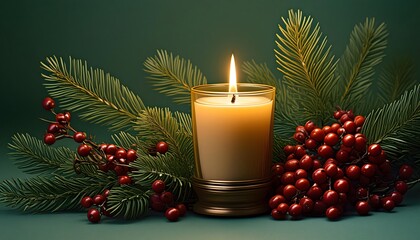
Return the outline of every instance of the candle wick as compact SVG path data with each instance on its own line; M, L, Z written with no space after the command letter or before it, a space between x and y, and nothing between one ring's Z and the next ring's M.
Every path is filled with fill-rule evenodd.
M232 104L235 103L236 99L236 97L234 93L232 98L231 101Z

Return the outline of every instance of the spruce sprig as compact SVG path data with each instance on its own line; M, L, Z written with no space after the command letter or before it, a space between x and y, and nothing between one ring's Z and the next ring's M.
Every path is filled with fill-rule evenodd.
M190 60L187 61L179 56L173 56L173 54L163 50L158 50L156 56L147 58L144 64L146 72L150 74L149 78L156 90L167 95L172 97L176 103L183 104L190 104L190 91L192 87L197 85L206 84L207 80L200 70L190 62Z
M327 37L321 38L322 34L318 23L313 27L313 18L304 16L300 10L296 12L290 10L288 19L282 18L285 27L279 25L280 32L277 36L276 44L278 49L275 50L276 61L279 65L277 69L284 74L284 83L288 86L288 90L294 97L299 104L301 109L300 113L305 115L306 120L311 119L320 125L329 117L331 110L331 88L337 80L334 74L336 67L336 62L330 52L331 46L327 48Z
M141 186L137 185L129 186L131 185L124 185L122 186L117 186L112 189L108 198L107 203L108 207L107 211L109 211L112 216L117 217L121 217L125 219L132 219L139 218L145 215L149 212L149 199L151 192L145 189Z
M95 195L103 192L104 189L110 189L115 182L115 179L106 174L98 174L95 178L89 177L67 177L58 175L48 176L39 176L28 179L15 179L5 180L0 183L0 201L13 208L19 209L25 212L33 212L37 213L44 212L52 212L81 209L80 204L81 198L87 195Z
M377 27L375 23L375 19L371 19L367 18L363 24L359 24L355 26L350 36L350 40L337 66L337 70L339 78L338 84L332 88L334 91L334 95L333 99L339 100L335 104L339 105L342 109L356 108L365 96L371 85L375 71L375 66L382 62L383 57L385 56L384 51L386 47L388 34L386 29L386 25L382 23Z
M12 141L9 145L9 147L12 151L10 154L16 165L24 172L30 174L46 174L57 173L65 175L69 175L74 174L73 161L75 154L73 151L65 147L61 147L53 148L47 145L40 140L28 134L23 134L17 133L12 136Z
M362 131L371 143L380 143L383 149L385 150L390 161L397 161L405 158L409 155L415 156L415 155L419 156L419 143L414 139L418 139L419 133L414 126L418 126L420 123L420 85L416 85L413 89L407 91L397 100L371 112L366 118Z
M94 123L102 124L109 127L112 130L124 130L131 129L139 114L145 107L140 97L120 83L118 79L100 69L89 68L86 61L84 63L80 60L70 58L68 66L63 60L54 56L46 59L46 63L41 62L41 68L45 70L50 74L42 74L46 81L44 84L50 95L54 98L59 100L62 107L72 111L81 111L80 117L85 120Z
M188 201L192 194L191 178L193 175L193 168L192 168L174 155L169 152L165 154L157 154L157 156L143 155L136 161L131 164L136 170L131 173L134 180L143 186L150 186L155 180L159 179L164 180L168 190L171 191L176 197L178 202Z

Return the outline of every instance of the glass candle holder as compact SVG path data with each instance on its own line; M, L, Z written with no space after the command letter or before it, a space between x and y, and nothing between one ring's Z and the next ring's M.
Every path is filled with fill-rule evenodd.
M195 175L192 183L198 196L198 202L194 208L199 213L224 216L253 215L265 211L265 196L270 184L270 170L272 158L273 130L273 118L275 94L275 88L267 85L242 83L237 85L237 92L229 92L229 84L212 84L193 87L191 92L195 164ZM235 199L242 198L240 202ZM249 211L243 211L245 207Z

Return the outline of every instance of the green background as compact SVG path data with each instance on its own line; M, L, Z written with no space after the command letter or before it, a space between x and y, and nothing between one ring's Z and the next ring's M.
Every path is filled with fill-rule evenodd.
M273 49L278 25L289 9L300 9L320 23L321 30L333 46L332 51L337 57L341 56L354 25L364 21L366 17L375 17L378 23L385 22L390 33L384 66L393 59L409 57L420 67L420 41L419 24L420 2L415 0L395 1L374 0L364 1L307 0L303 1L284 0L270 1L208 0L202 1L114 1L108 0L96 1L1 1L0 6L0 77L1 81L0 168L0 180L13 177L26 177L13 164L7 153L7 144L14 132L28 132L41 138L46 126L38 118L50 117L39 105L47 93L42 85L40 62L53 55L66 59L70 56L88 61L91 66L101 68L120 79L122 83L141 96L147 106L168 106L175 110L188 111L188 107L175 105L167 98L153 91L146 78L142 65L146 58L154 55L157 49L163 49L190 60L201 69L210 82L227 82L230 53L234 53L239 67L243 61L254 59L258 62L266 62L274 72L276 67ZM344 239L371 235L375 239L381 238L394 239L402 235L404 239L414 239L420 235L419 222L420 205L414 200L420 196L418 190L412 192L406 207L400 207L392 214L379 213L367 218L351 217L332 223L322 219L309 219L279 223L270 220L268 216L245 219L218 219L201 217L192 214L177 224L167 224L161 216L153 216L143 221L125 223L108 221L102 225L90 226L82 213L26 215L4 208L0 209L0 236L4 239L19 239L28 237L72 239L85 236L105 238L119 236L130 238L148 236L177 238L190 233L195 236L187 239L211 239L240 238L245 239L286 237L298 239L311 238L329 238ZM73 126L97 136L98 140L109 141L109 134L106 129L75 120ZM245 77L238 72L239 82Z

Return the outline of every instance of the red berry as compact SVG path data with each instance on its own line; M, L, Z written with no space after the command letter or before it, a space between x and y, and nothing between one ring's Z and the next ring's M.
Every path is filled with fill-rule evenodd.
M305 124L304 129L305 127L306 132L311 133L309 132L313 132L311 131L316 127L314 122L312 121L307 121Z
M333 177L337 174L338 170L338 168L336 164L332 163L329 163L324 166L324 170L328 177Z
M335 145L339 142L339 138L337 134L332 132L330 133L328 133L324 138L324 143L330 146L334 146Z
M132 183L132 180L130 176L124 175L123 176L119 176L118 181L120 185L128 185Z
M399 178L402 180L406 180L410 179L413 174L413 168L410 166L405 164L401 166L399 170Z
M157 143L156 146L156 151L160 153L160 154L164 154L168 151L169 147L167 143L163 141L161 141Z
M289 155L295 152L296 147L292 145L286 145L283 149L284 153L287 155Z
M126 153L126 159L130 162L132 162L136 160L137 158L137 153L136 151L132 149L128 149Z
M300 159L299 163L299 167L308 171L311 170L314 165L314 161L311 156L310 156L306 154L307 155L305 155Z
M327 208L326 204L321 200L316 200L314 204L313 210L313 214L319 216L323 215L325 212Z
M392 211L394 209L395 205L395 204L394 200L390 197L386 197L382 199L382 207L387 211Z
M304 197L300 199L299 203L302 207L302 212L304 213L308 213L312 212L314 206L314 202L311 198L305 197Z
M155 180L152 184L152 189L154 192L159 194L163 192L165 188L165 182L161 180Z
M52 98L48 97L44 98L44 99L42 103L42 107L46 110L49 111L55 107L55 102Z
M164 191L166 192L161 193L160 198L163 203L167 204L171 204L173 201L174 197L172 193L168 191Z
M356 116L354 119L354 123L355 123L357 127L361 127L364 123L365 121L365 117L360 115Z
M277 208L280 203L282 203L286 202L286 200L284 196L279 194L275 194L277 195L272 196L269 201L269 207L272 209Z
M93 223L97 223L99 222L101 218L101 214L100 211L96 208L90 208L88 211L87 216L88 220Z
M281 175L281 183L284 185L290 184L294 184L296 180L296 175L295 177L296 173L294 172L285 172L285 173Z
M344 124L345 122L350 121L352 120L347 113L346 113L342 115L339 120L340 122L340 123Z
M277 207L277 210L282 214L287 214L289 209L289 205L288 204L283 202L284 203L280 203Z
M364 216L369 214L370 210L370 205L368 201L358 201L356 204L356 210L358 214Z
M402 181L396 181L395 184L395 190L404 195L407 191L408 190L408 186L406 182Z
M82 198L80 204L81 202L81 205L85 208L90 208L94 203L93 199L89 196L86 196Z
M106 201L106 197L104 195L98 194L96 195L95 195L93 199L93 203L96 205L100 205L104 203Z
M366 149L367 141L365 137L356 137L355 139L354 148L359 152L364 152Z
M103 193L103 195L106 199L109 195L110 193L110 190L109 189L105 189Z
M324 144L319 147L317 151L319 156L320 156L326 159L332 157L333 157L334 153L334 151L332 147Z
M326 217L330 220L336 220L341 217L342 213L341 209L335 206L332 206L328 208L325 213Z
M295 153L296 157L297 158L299 158L303 157L306 153L306 149L301 145L296 145Z
M307 149L315 149L318 145L318 144L315 140L311 138L308 138L305 140L305 144L304 144Z
M296 132L293 137L296 141L300 143L304 143L306 138L306 135L302 132Z
M328 177L327 174L326 174L324 169L320 168L316 170L315 170L312 175L312 178L315 183L321 184L326 182Z
M83 142L86 138L86 134L83 132L77 132L75 133L74 133L73 137L74 141L79 143Z
M64 115L67 122L70 122L71 120L71 116L70 112L65 112Z
M68 123L66 116L62 113L57 113L55 119L56 117L56 121L59 123L64 125Z
M306 194L307 194L308 198L309 197L313 200L319 200L323 194L323 191L321 187L314 185L311 187L310 187Z
M56 140L56 138L54 134L50 133L46 133L44 136L44 140L43 138L45 144L50 145L54 144Z
M181 217L185 215L187 210L187 207L184 205L186 204L180 203L175 206L178 210L179 210L180 214Z
M345 179L337 179L334 183L334 190L335 190L340 193L347 193L350 189L350 185L349 181L348 181Z
M353 134L347 134L343 137L342 142L342 144L347 147L353 147L355 143L356 138L355 137Z
M323 198L322 199L324 203L328 206L331 206L337 204L339 200L339 196L338 192L337 192L333 190L328 190L323 194Z
M307 178L308 176L308 174L306 170L302 169L297 169L295 172L295 178L298 179L303 178Z
M345 173L348 178L352 180L356 180L360 178L361 171L359 166L355 165L351 165L346 168L346 172Z
M345 112L346 111L340 110L338 110L333 113L333 117L338 120L339 119L342 117Z
M390 196L394 202L396 204L394 205L398 205L401 204L403 200L403 196L400 192L396 191L393 191Z
M347 133L351 134L356 132L356 127L357 127L355 123L353 121L349 120L349 121L344 122L343 127L346 131Z
M121 148L117 149L117 150L114 155L116 158L121 159L119 158L124 158L124 160L127 156L127 153L125 149L124 148Z
M279 175L283 174L285 170L283 166L283 164L279 163L277 163L273 165L271 169L271 170L274 174Z
M381 206L381 199L379 195L375 194L374 194L370 196L369 201L370 206L375 209L379 209Z
M47 129L47 132L50 133L58 133L60 129L60 125L57 123L50 123Z
M178 220L180 216L180 212L177 208L171 207L172 208L168 208L165 213L165 217L170 221L173 222Z
M292 198L297 194L298 190L294 185L289 184L289 185L284 186L283 191L283 196L288 200L292 199Z
M296 181L295 186L298 190L303 191L307 191L310 187L310 181L308 179L304 178L301 178Z
M105 150L105 153L110 155L114 155L117 150L117 146L113 144L109 144L109 146L108 144Z
M290 159L285 162L284 167L286 171L297 171L295 170L299 169L299 162L300 164L299 160L295 159Z
M364 164L361 168L361 174L362 174L367 177L369 177L369 178L374 176L377 168L377 166L373 164L367 163L368 164Z
M310 134L310 137L316 141L318 142L322 142L324 139L325 135L324 131L320 128L314 128Z
M341 149L336 152L336 157L335 155L336 160L340 162L341 163L346 163L349 159L350 153L347 151L343 149Z
M90 145L85 144L81 144L78 148L77 151L80 156L84 157L88 156L91 150L92 149Z
M291 204L288 211L289 215L293 218L298 218L302 215L303 209L304 208L300 205L296 203L292 203L294 204Z
M278 209L274 208L276 209L272 209L271 211L271 215L273 219L278 220L284 219L286 218L286 214L281 213Z
M368 154L373 156L377 156L381 153L382 149L380 145L378 144L371 144L368 148Z

